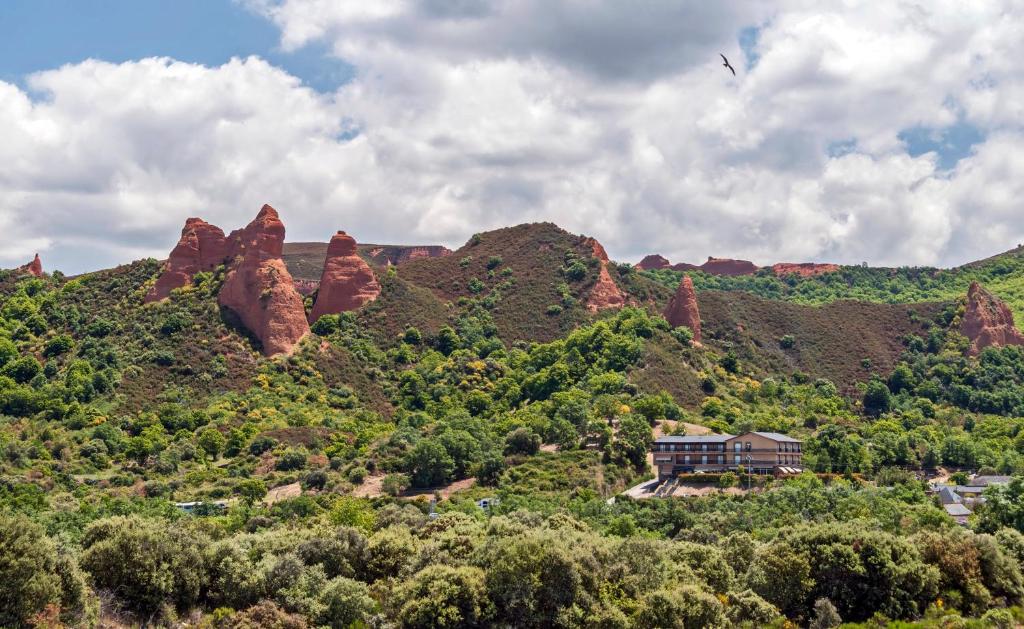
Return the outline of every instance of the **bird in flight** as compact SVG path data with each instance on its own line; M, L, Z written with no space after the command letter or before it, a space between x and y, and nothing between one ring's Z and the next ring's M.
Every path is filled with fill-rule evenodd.
M734 69L729 62L725 55L720 53L720 55L724 61L723 66L726 67L732 72L733 76L736 76L736 73Z

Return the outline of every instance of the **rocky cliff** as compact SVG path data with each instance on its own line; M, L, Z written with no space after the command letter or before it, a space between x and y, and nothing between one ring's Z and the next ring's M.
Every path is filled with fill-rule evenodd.
M664 312L664 317L674 327L685 326L691 329L694 335L693 340L698 343L701 341L701 332L700 317L696 295L692 281L689 276L684 276L681 281L676 292L669 302Z
M669 260L658 254L652 254L644 257L636 266L637 269L642 270L653 270L669 268L670 264Z
M232 260L218 297L219 304L235 313L247 329L262 342L264 355L290 354L294 347L309 331L302 298L295 288L292 279L281 257L285 228L274 208L265 204L256 218L243 229L232 232L227 238Z
M591 249L593 256L599 260L600 266L598 279L591 290L587 303L587 308L592 312L609 308L621 308L626 302L625 296L615 283L608 271L609 258L603 246L595 239L589 238L586 242Z
M342 231L338 231L331 239L319 285L319 290L309 321L314 322L323 314L332 314L354 310L377 298L381 291L381 287L369 265L358 254L355 240Z
M147 303L166 299L174 289L181 288L190 284L195 274L202 271L209 271L226 262L229 256L229 248L223 232L220 228L210 224L200 218L188 218L182 231L179 241L171 252L157 281L144 298Z
M40 278L43 274L43 270L41 260L38 253L36 253L32 261L18 268L17 271L22 274L29 274Z
M1015 326L1012 312L1002 301L975 281L969 287L966 306L961 325L961 331L971 342L969 353L976 355L983 349L991 346L1024 345L1024 335Z
M699 267L705 272L711 274L729 276L749 275L755 273L759 268L751 262L746 260L728 259L709 257L707 261Z

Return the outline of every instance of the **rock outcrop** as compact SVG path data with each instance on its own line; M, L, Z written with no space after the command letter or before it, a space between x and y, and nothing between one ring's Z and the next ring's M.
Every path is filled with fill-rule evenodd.
M33 260L27 264L23 265L16 270L20 274L28 274L37 277L41 277L43 274L43 270L41 260L38 253L36 253Z
M736 276L755 274L759 268L750 261L733 259L714 258L709 256L708 260L699 267L705 272L710 274L728 276Z
M839 265L828 263L775 263L771 268L776 275L781 277L787 275L797 275L804 278L811 277L823 274L837 271L840 269Z
M653 270L669 268L670 264L669 260L658 254L652 254L644 257L635 267L640 270Z
M1001 300L984 288L977 282L972 282L968 291L966 308L961 325L961 331L971 342L969 351L970 355L977 355L983 349L991 346L998 347L1010 345L1024 345L1024 335L1015 326L1012 312Z
M168 298L172 290L186 286L191 283L195 274L202 271L210 271L229 260L229 248L223 232L220 228L210 224L199 218L188 218L182 231L179 241L171 252L160 276L145 298L146 303Z
M334 314L354 310L377 298L381 292L381 288L371 268L358 254L355 240L343 231L338 231L332 238L329 245L316 299L309 320L314 323L323 314Z
M419 245L415 246L399 245L384 245L362 244L358 246L359 254L373 264L379 266L385 266L398 265L412 260L424 258L443 257L451 255L452 251L446 247L438 245Z
M295 288L293 281L281 257L285 228L274 208L265 204L256 218L243 229L233 231L227 238L231 262L218 298L219 304L236 314L247 329L262 342L264 355L288 354L309 331L302 298Z
M585 243L591 248L593 256L599 260L600 266L598 279L591 290L587 303L587 307L592 313L603 309L612 308L619 308L625 305L626 300L625 296L615 283L608 271L609 258L604 248L596 239L588 238Z
M685 272L693 270L703 270L700 266L688 263L682 262L674 264L670 267L672 270Z
M707 261L699 266L683 262L674 264L662 256L655 254L647 256L636 265L637 269L641 270L662 269L667 268L677 271L686 271L698 270L709 274L731 276L748 275L756 273L760 268L751 262L744 260L708 257Z
M692 330L694 342L699 343L701 339L700 317L695 290L691 278L684 275L675 294L671 299L664 312L665 319L674 327L685 326Z

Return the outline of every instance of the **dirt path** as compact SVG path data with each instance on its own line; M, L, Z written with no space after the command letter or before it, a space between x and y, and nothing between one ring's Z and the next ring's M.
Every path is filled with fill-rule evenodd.
M264 500L265 504L270 505L283 500L300 496L302 492L301 484L298 482L281 486L269 490Z
M435 492L445 499L449 498L453 493L474 487L477 479L471 478L460 480L441 487L417 489L410 488L401 493L400 497L432 496ZM384 494L382 486L385 475L372 475L365 478L363 483L355 487L352 492L352 496L369 498L378 497Z

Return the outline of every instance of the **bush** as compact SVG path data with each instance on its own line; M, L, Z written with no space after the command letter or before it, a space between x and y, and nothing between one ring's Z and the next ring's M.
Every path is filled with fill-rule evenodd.
M74 342L71 336L64 334L51 339L44 345L43 355L47 357L52 357L64 354L70 351L74 348Z
M389 495L394 496L398 496L410 486L410 478L406 474L396 473L386 475L382 482L382 490Z
M52 604L59 604L61 599L61 583L56 571L57 555L53 544L44 534L42 528L22 516L0 518L0 583L3 591L0 595L0 627L27 626L31 618Z
M526 427L520 427L508 433L505 439L505 454L518 454L533 455L538 452L541 444L541 437Z
M348 475L348 480L352 483L357 485L362 484L369 473L365 467L357 466L349 470Z
M396 590L396 597L399 603L398 619L403 627L416 628L450 628L484 626L490 618L494 610L487 596L484 571L476 567L458 567L435 565L423 569Z
M366 621L376 608L376 603L369 595L368 587L364 583L345 577L336 577L328 582L320 595L320 603L324 607L318 618L320 625L326 625L334 629L343 629Z
M86 529L83 540L82 565L91 575L97 587L114 592L131 610L147 615L155 613L166 603L184 610L196 604L207 579L206 567L203 555L208 540L181 527L168 527L163 520L148 520L135 515L114 517L95 522Z
M302 469L306 466L307 457L304 452L296 449L288 449L279 457L276 465L276 469L282 471L292 471Z
M694 336L693 330L686 326L679 326L674 328L671 332L672 335L677 341L685 346L691 346Z

